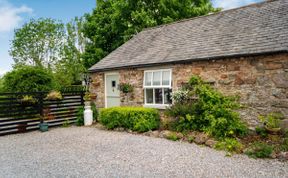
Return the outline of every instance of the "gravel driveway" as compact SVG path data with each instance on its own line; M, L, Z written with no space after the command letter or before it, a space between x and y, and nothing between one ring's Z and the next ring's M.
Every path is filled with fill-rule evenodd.
M51 129L49 132L41 133L37 131L24 134L13 135L0 137L0 178L13 177L99 177L189 177L288 177L288 163L279 162L275 160L257 160L251 159L243 155L238 155L231 157L225 157L225 153L221 152L205 147L198 146L194 144L175 142L164 139L124 133L100 130L95 128L75 127L61 128Z

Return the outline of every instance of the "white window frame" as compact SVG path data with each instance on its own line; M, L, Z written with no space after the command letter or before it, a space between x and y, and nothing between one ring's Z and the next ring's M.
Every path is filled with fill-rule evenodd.
M165 88L172 89L172 69L156 69L154 70L145 70L144 73L143 80L144 98L144 107L151 107L155 108L164 109L168 106L172 105L170 104L164 104L164 90ZM155 89L159 89L157 88L162 89L162 99L163 103L161 104L156 104L155 101ZM157 85L153 86L153 73L156 72L161 72L161 76L160 85ZM146 93L146 89L153 89L153 103L147 103ZM162 85L163 76L163 72L170 72L170 76L169 85ZM146 86L146 73L150 73L151 71L151 86Z

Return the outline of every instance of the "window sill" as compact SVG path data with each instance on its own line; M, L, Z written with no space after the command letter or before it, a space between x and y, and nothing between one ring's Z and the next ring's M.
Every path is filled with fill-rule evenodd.
M144 104L143 107L150 108L161 109L165 109L171 105L167 104L165 105L161 104Z

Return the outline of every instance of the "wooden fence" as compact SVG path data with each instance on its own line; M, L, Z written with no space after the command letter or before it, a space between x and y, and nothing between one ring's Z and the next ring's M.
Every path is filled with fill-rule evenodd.
M16 93L0 93L0 136L14 133L27 132L25 131L35 130L39 129L39 123L44 120L48 123L49 127L60 126L64 124L71 124L76 122L77 115L77 111L79 107L84 105L84 91L79 90L77 91L64 91L61 93L64 99L57 101L46 100L47 92L38 92ZM32 96L35 101L36 102L28 104L23 102L23 96Z

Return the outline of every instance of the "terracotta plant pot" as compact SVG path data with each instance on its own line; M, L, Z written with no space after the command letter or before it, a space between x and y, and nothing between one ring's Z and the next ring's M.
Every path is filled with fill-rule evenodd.
M97 99L97 95L91 95L90 98L92 100L96 100Z

